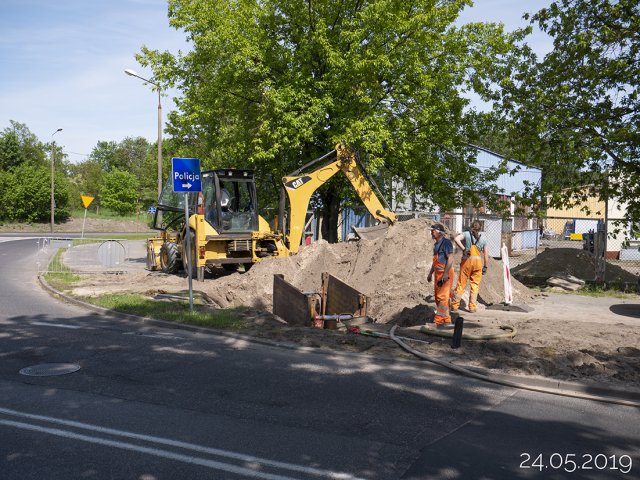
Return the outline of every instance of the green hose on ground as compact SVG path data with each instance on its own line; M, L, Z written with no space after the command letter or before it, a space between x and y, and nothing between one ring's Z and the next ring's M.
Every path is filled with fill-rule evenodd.
M498 333L482 335L474 335L468 334L463 331L462 338L466 340L488 340L495 339L512 338L516 335L517 331L514 326L504 325L498 327L506 332L502 333ZM454 333L453 329L449 330L437 330L426 327L428 326L423 326L420 330L424 334L448 338L452 338Z

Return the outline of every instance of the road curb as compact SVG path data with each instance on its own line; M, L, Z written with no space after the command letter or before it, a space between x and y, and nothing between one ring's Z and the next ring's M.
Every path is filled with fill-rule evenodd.
M303 346L290 342L280 342L265 338L257 337L206 327L184 324L124 313L102 307L89 303L68 295L53 288L42 276L38 274L38 280L42 288L46 290L50 295L66 303L73 304L102 315L140 322L146 325L212 335L216 335L263 345L310 353L315 353L327 355L337 355L358 358L365 358L379 362L424 367L440 372L446 370L439 366L427 364L418 360L381 357L354 352L348 352L337 350Z
M441 372L445 370L450 370L463 375L467 374L474 378L517 388L522 388L557 395L570 396L611 403L618 403L631 406L640 407L640 391L630 391L602 384L586 384L552 379L544 377L533 377L504 374L476 367L467 367L456 364L452 361L444 361L439 359L434 363L425 363L426 359L418 360L398 359L368 355L360 353L301 346L294 343L277 341L210 328L172 322L120 312L88 303L63 293L55 289L41 275L37 275L40 284L50 295L68 303L74 304L100 314L140 322L147 325L188 331L195 333L212 334L264 345L298 351L331 355L340 355L350 357L365 358L380 362L425 367Z

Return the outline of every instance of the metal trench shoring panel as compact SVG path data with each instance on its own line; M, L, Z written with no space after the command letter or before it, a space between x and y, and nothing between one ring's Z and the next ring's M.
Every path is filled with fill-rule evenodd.
M308 293L302 292L295 287L284 280L284 275L279 274L275 274L273 286L273 313L286 321L289 325L306 326L311 326L315 316L320 314L320 295L316 293Z
M351 314L355 317L364 317L367 315L368 297L327 272L322 272L322 315L337 314Z

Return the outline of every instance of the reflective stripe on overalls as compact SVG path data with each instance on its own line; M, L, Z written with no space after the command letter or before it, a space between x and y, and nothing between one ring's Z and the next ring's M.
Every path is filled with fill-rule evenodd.
M446 264L441 263L439 260L439 251L434 253L433 257L434 277L434 293L436 304L436 313L434 317L434 323L438 324L449 323L451 322L449 307L450 295L451 289L453 282L454 272L453 268L450 268L447 282L443 283L442 286L437 285L439 281L444 275L444 273ZM443 241L440 247L441 248L444 243Z
M477 309L477 298L482 277L482 261L481 252L474 241L472 236L472 244L468 252L466 250L463 255L461 263L457 286L451 295L451 308L457 310L464 293L468 279L470 282L470 291L468 309L473 311Z

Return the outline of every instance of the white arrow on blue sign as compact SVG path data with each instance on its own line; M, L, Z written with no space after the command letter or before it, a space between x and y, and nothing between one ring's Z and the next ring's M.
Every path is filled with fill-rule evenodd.
M174 192L199 192L202 190L201 181L200 160L195 158L174 158L172 160L172 168L173 188Z

